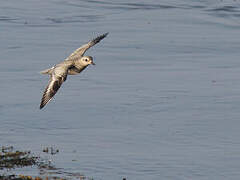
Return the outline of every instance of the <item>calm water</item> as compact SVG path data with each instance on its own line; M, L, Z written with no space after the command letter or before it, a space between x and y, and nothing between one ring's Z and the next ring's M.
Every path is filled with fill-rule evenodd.
M240 75L240 1L224 0L202 0L198 2L191 0L176 1L172 0L130 0L116 1L106 0L102 1L88 0L41 0L35 1L27 0L2 1L0 5L0 81L1 85L0 122L0 145L12 145L23 150L29 149L38 154L44 146L56 146L61 152L54 159L56 166L68 172L79 172L96 179L109 180L126 178L131 180L188 179L240 179L240 153ZM104 32L110 32L108 37L85 54L94 56L96 65L88 67L84 72L77 76L70 76L52 101L42 110L38 110L42 93L48 81L48 77L37 73L61 61L82 44ZM27 174L38 174L36 170L30 168L25 170Z

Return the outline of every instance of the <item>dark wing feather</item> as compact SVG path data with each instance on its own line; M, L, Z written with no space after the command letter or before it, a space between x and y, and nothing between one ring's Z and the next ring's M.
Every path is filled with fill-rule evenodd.
M94 39L90 41L86 44L83 45L72 53L66 60L68 60L74 58L76 56L83 56L86 51L91 47L98 43L99 42L108 35L108 33L104 33L106 34L101 35Z
M52 76L43 94L42 101L41 99L40 109L42 109L52 98L56 93L61 86L65 79L61 77L57 78L54 78Z

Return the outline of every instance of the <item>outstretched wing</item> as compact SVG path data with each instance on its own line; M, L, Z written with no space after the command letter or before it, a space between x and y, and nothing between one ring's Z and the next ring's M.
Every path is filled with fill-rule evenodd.
M108 33L104 33L106 34L101 35L94 39L90 41L86 44L83 45L79 48L74 51L66 60L72 59L73 58L77 56L83 56L86 51L91 47L98 43L99 42L108 35Z
M53 75L51 75L51 77L47 86L45 89L44 93L43 94L40 106L40 109L42 109L53 97L61 86L62 84L66 79L67 75L66 75L63 77L56 77Z

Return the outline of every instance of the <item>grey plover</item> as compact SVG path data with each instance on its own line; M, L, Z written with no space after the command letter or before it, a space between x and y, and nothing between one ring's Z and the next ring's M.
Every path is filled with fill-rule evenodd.
M90 48L99 42L108 35L108 33L104 33L106 34L101 35L94 39L83 45L79 48L77 49L68 57L62 62L56 65L51 68L44 70L39 73L43 74L47 74L50 75L50 79L48 83L47 87L46 87L41 100L40 109L42 109L53 97L61 86L63 82L67 80L67 75L74 75L78 74L86 68L89 64L95 65L91 56L84 56L84 53Z

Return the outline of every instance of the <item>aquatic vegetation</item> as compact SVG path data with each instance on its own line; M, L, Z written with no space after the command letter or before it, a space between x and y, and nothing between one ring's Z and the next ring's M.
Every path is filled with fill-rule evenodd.
M76 179L85 180L93 180L92 178L88 178L80 173L73 173L62 171L62 170L55 167L50 161L46 161L42 158L38 156L36 156L30 151L22 151L16 150L11 146L6 147L2 146L1 148L0 157L0 180L72 180ZM3 175L3 173L1 173L1 170L9 170L17 168L29 167L27 166L36 166L39 170L39 176L34 176L36 177L21 174L17 175L13 174L8 175L10 174ZM47 147L42 150L42 151L52 156L60 152L59 151L59 150L52 147ZM56 173L52 172L50 174L51 169L56 171ZM61 177L57 177L60 175L61 173Z
M59 153L59 149L56 149L52 147L46 147L43 149L43 153L44 152L48 154L54 155L58 153Z
M1 176L0 174L0 179L3 180L66 180L68 179L57 177L42 177L44 178L40 177L36 177L21 175L15 175Z
M0 169L4 169L5 168L9 169L19 167L31 166L37 164L37 159L38 161L39 157L33 156L31 153L31 151L15 151L14 152L13 147L2 147L2 150L0 154Z

